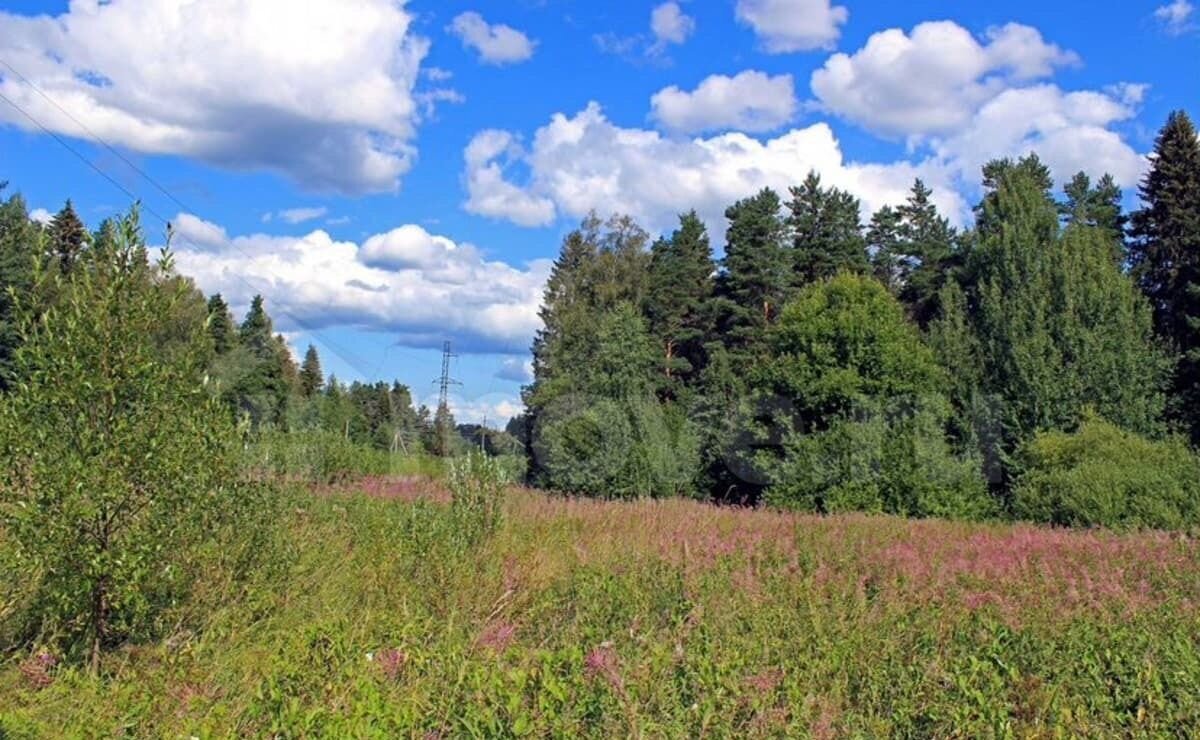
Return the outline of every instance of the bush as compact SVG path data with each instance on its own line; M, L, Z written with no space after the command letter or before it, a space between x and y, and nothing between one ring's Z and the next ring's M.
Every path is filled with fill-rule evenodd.
M785 442L782 460L766 462L773 480L764 497L767 504L781 508L823 512L866 511L921 517L980 519L993 515L996 508L980 474L978 461L954 456L941 433L941 414L926 409L892 416L880 413L861 418L839 418L825 430L805 435L791 435Z
M214 533L257 526L247 521L259 509L238 482L236 434L227 414L202 386L209 344L202 320L172 326L173 319L186 316L196 297L189 284L172 276L168 256L156 267L149 264L134 215L122 222L122 242L112 253L97 254L87 268L57 287L54 308L24 320L25 342L17 354L16 383L0 404L0 544L8 550L5 578L22 581L20 609L6 631L8 640L55 643L76 656L86 647L96 670L102 648L157 632L163 612L184 598L197 571L191 558L209 545Z
M499 460L479 453L471 452L466 455L451 461L448 468L447 483L452 495L451 508L459 525L458 531L468 545L495 531L501 520L504 489L512 480L507 477L505 469Z
M774 506L824 512L859 510L923 517L930 516L976 519L990 515L994 509L977 461L954 455L944 434L951 408L939 389L944 385L944 376L896 299L875 279L843 273L829 280L808 286L786 307L771 334L772 357L758 375L758 387L764 395L783 401L774 421L784 436L780 455L762 454L759 459L772 482L763 499Z
M388 452L352 442L341 433L321 430L309 430L286 432L274 430L262 430L247 451L247 465L260 474L310 482L332 484L344 482L358 475L384 475L392 472L393 456Z
M1066 526L1101 526L1115 528L1187 529L1200 523L1200 461L1182 439L1150 440L1121 429L1097 417L1089 415L1076 433L1042 432L1020 449L1018 459L1021 471L1013 496L1013 507L1016 517Z
M663 497L693 493L694 478L699 467L699 442L688 421L671 406L661 405L652 398L617 400L594 398L557 405L539 423L535 438L535 453L540 470L538 484L553 490L611 498Z

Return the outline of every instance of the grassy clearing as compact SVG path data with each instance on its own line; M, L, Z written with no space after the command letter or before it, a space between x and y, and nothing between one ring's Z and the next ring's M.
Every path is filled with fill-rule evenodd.
M914 736L1193 735L1200 730L1200 548L1190 539L1162 534L1123 535L856 516L822 518L720 508L684 501L616 503L554 499L523 490L509 493L500 530L479 544L462 538L440 485L418 478L372 478L360 485L292 492L283 532L289 554L234 599L217 583L187 608L206 614L202 629L183 629L159 644L129 647L109 658L103 681L26 655L0 666L0 737L53 736L483 736Z

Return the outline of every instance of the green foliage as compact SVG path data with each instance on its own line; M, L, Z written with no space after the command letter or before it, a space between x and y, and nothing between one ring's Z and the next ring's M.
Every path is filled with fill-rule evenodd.
M773 481L764 500L773 505L819 511L868 510L919 516L981 517L991 512L991 503L980 478L978 464L953 456L946 443L944 426L949 410L939 390L944 376L897 302L881 284L870 278L843 273L830 280L807 287L785 309L771 336L773 359L763 368L757 385L760 391L781 400L785 412L774 420L785 430L781 452L765 461Z
M1079 423L1083 407L1089 404L1122 427L1150 435L1160 432L1166 361L1153 336L1148 306L1113 260L1113 236L1104 228L1073 223L1060 230L1057 207L1050 195L1049 173L1034 156L1018 161L991 162L984 170L989 191L979 209L977 243L970 257L971 286L965 306L976 350L969 355L944 354L948 368L979 378L977 386L953 399L961 412L982 398L989 409L978 435L987 458L999 465L997 478L1004 480L1011 474L1011 452L1039 430L1072 429ZM933 331L946 339L961 332L962 316L946 315L951 327ZM946 345L946 349L965 346L961 337Z
M69 198L64 206L53 218L47 228L49 257L57 266L63 275L70 274L82 257L89 240L89 235L84 225L76 213Z
M325 381L321 367L319 355L315 347L310 344L306 352L300 371L300 391L304 397L311 398L321 390Z
M19 195L14 195L0 204L0 392L6 390L11 382L15 353L21 342L20 321L17 308L20 302L31 304L34 299L34 285L35 267L39 262L43 248L41 231L29 218L25 202Z
M716 270L704 225L694 211L680 217L680 227L667 239L660 239L651 249L649 285L644 308L651 332L660 348L660 366L672 394L680 391L674 380L687 381L697 377L704 363L704 343L712 317L708 315L709 303L714 291L714 274Z
M451 491L451 509L458 523L458 529L466 543L473 544L494 532L502 521L504 493L506 486L514 482L498 459L472 452L454 460L449 465L445 482Z
M841 271L868 272L868 257L860 219L859 200L849 193L835 188L822 188L819 175L814 171L810 171L803 184L790 190L792 196L787 223L792 237L793 285L800 286L832 277Z
M1139 191L1144 207L1131 216L1130 260L1133 272L1153 308L1155 329L1178 355L1179 362L1174 374L1172 415L1190 431L1194 443L1200 441L1200 145L1195 127L1186 113L1177 110L1171 114L1156 141L1150 168Z
M780 215L781 203L778 194L769 189L764 189L756 195L737 202L726 210L725 216L729 223L726 236L727 241L718 286L719 326L722 344L742 362L751 362L761 355L765 330L777 316L793 279L793 268L783 244L785 225Z
M1022 472L1014 492L1014 511L1018 517L1067 526L1100 526L1118 528L1190 529L1200 524L1200 459L1179 439L1148 440L1093 416L1086 419L1076 433L1043 432L1021 447L1019 458Z
M162 610L189 591L187 560L223 522L243 516L251 498L237 485L234 429L201 385L208 342L202 319L164 334L164 320L195 299L189 284L171 276L168 256L155 268L147 262L135 212L121 222L118 249L59 286L56 304L43 314L26 314L23 344L17 354L17 383L0 403L0 456L7 462L0 474L0 535L13 549L16 575L27 580L29 598L17 637L57 643L75 655L88 642L95 668L102 648L155 633Z

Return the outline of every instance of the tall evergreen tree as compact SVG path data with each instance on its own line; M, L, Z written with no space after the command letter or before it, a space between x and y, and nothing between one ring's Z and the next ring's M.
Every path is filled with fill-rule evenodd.
M1085 172L1079 172L1063 187L1064 199L1059 205L1059 211L1066 224L1074 224L1101 228L1114 242L1114 256L1120 265L1125 259L1124 237L1128 220L1124 214L1121 204L1122 192L1111 175L1106 174L1093 186L1090 178Z
M872 275L894 294L898 294L904 283L905 270L900 231L902 225L901 214L892 206L883 206L874 213L866 231L866 241L870 257Z
M946 217L941 215L931 199L932 192L921 179L916 179L906 202L897 208L901 223L899 231L902 244L900 298L919 325L926 326L937 314L937 294L952 276L957 266L958 236Z
M1158 431L1162 407L1163 357L1153 341L1148 308L1112 260L1110 234L1096 226L1073 225L1060 233L1057 206L1051 195L1049 172L1034 155L1016 162L1005 160L989 163L985 168L986 195L978 210L978 244L972 255L972 272L978 281L972 287L971 324L978 341L982 393L992 412L986 418L996 426L985 433L994 481L1005 482L1011 471L1010 456L1019 444L1041 429L1074 429L1087 405L1127 429L1147 433ZM959 371L967 358L957 356L949 369ZM960 409L968 402L958 398Z
M228 306L220 293L214 293L208 300L208 309L209 319L208 330L213 343L214 350L219 356L226 353L234 346L237 336L233 323L233 318Z
M777 316L788 291L792 270L783 244L784 224L780 216L781 200L773 190L763 189L757 195L737 202L724 212L728 222L723 270L718 280L720 325L724 342L736 363L751 362L762 355L764 348L764 332Z
M705 226L696 213L692 211L681 216L679 228L667 239L661 239L652 246L645 309L651 332L661 347L661 367L669 385L679 378L687 379L694 376L703 364L703 345L709 320L709 301L713 295L715 266Z
M825 188L821 186L819 174L812 170L801 186L791 188L790 214L787 223L791 233L795 276L793 288L831 277L840 271L869 272L866 244L862 231L859 200L849 193L836 188Z
M86 228L76 213L70 200L67 200L64 206L53 218L48 227L50 237L48 246L51 251L50 257L56 261L63 274L70 273L81 256L89 238Z
M306 398L312 398L321 391L324 381L319 355L314 345L309 344L300 370L300 388L302 395Z
M39 229L29 218L24 200L17 194L0 203L0 393L7 389L11 380L15 353L21 342L21 333L19 327L17 302L33 300L35 262L40 248Z
M1195 126L1185 112L1175 111L1157 137L1151 167L1139 188L1144 207L1132 214L1130 255L1133 272L1153 307L1156 330L1178 352L1179 360L1174 376L1173 416L1189 428L1194 441L1200 442L1200 143Z

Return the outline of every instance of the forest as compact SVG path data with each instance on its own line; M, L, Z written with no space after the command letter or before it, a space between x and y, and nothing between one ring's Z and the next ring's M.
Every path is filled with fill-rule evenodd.
M1196 624L1200 577L1200 138L1182 110L1163 125L1134 202L1108 176L1055 183L1037 154L987 163L970 226L956 229L919 179L904 202L865 215L856 197L803 172L786 194L764 189L728 206L719 236L692 210L658 238L626 216L588 217L565 237L545 289L524 411L502 430L455 422L450 408L420 406L405 384L327 378L315 346L296 359L259 295L240 318L175 268L170 245L152 253L136 207L89 230L69 201L47 224L36 222L13 185L0 205L0 689L0 739L53 735L336 736L918 736L1149 735L1200 729Z
M1189 528L1200 513L1200 472L1192 446L1200 439L1200 151L1189 116L1178 111L1161 130L1137 210L1125 213L1122 193L1107 176L1093 182L1081 172L1057 190L1036 155L987 163L972 227L956 231L931 202L931 192L918 179L906 202L877 210L865 225L857 199L810 174L784 196L766 189L729 206L723 257L716 261L709 233L694 212L681 215L677 230L654 241L629 218L589 219L566 238L549 281L534 350L535 381L525 390L524 438L536 486L608 497L689 496L818 512L861 511L971 519L1003 516L1069 526Z

